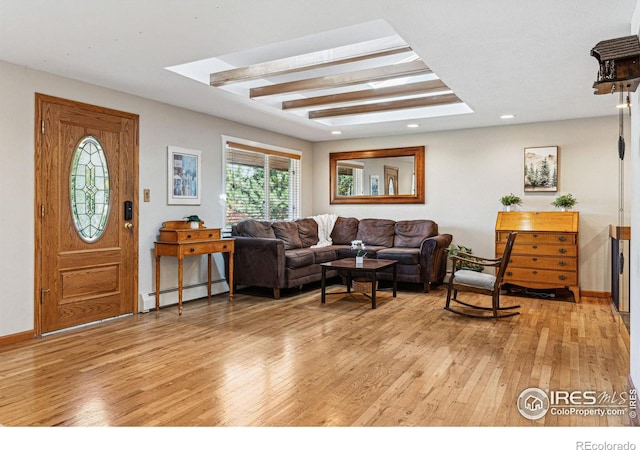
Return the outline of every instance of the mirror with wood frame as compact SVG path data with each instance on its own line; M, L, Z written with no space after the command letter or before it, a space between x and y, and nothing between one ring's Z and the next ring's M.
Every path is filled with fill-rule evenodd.
M425 162L425 146L330 153L330 204L382 204L425 203L425 181L424 176Z

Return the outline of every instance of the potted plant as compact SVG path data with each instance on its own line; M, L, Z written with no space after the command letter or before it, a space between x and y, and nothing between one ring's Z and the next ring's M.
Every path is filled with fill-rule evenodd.
M363 260L366 255L365 248L365 246L362 240L354 240L352 241L351 242L351 249L353 250L357 250L356 257L356 264L362 264Z
M186 219L189 223L191 228L195 229L199 228L202 221L199 217L198 215L191 215L189 216L185 216L184 219Z
M461 245L451 244L446 250L449 256L449 257L457 255L463 253L468 255L472 255L472 253L472 248ZM461 261L460 266L461 269L470 270L478 272L482 272L484 268L482 265L470 263L471 262ZM470 257L467 257L467 259L474 259L474 257L472 256Z
M554 200L551 204L562 211L567 211L565 210L570 209L577 203L577 199L570 194L561 195Z
M507 211L511 211L514 206L518 205L522 205L522 199L512 193L509 194L504 196L500 199L501 204L505 206L506 210Z

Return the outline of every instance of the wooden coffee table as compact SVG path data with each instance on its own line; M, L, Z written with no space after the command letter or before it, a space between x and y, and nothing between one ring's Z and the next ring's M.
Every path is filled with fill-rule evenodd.
M372 309L376 309L376 296L377 274L381 271L392 269L393 275L393 297L396 297L397 291L397 260L373 259L369 259L365 258L362 264L356 264L355 258L347 258L319 264L322 268L321 289L321 304L326 303L326 269L342 270L347 272L347 292L333 292L329 294L342 294L351 292L351 282L353 274L364 273L370 274L372 288L370 297L367 293L361 293L371 298L372 304Z

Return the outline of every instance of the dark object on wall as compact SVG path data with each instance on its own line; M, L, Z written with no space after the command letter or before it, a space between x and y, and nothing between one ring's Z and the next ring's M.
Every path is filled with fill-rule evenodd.
M606 94L610 94L619 91L624 91L631 92L635 91L640 81L640 42L637 35L630 36L607 40L599 42L591 51L591 56L595 57L599 63L599 68L597 80L592 86L597 90L593 93L597 95Z

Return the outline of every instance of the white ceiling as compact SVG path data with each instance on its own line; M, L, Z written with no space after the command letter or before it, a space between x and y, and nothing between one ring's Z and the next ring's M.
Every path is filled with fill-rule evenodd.
M592 87L599 67L589 51L600 41L629 35L635 0L315 0L0 0L0 60L114 89L311 141L398 134L601 116L616 114L617 95L594 95ZM349 36L354 27L383 19L474 112L461 115L419 119L420 129L406 129L407 120L368 124L340 126L342 136L330 135L331 127L202 83L165 69L185 63L231 55L248 55L266 61L291 55L278 54L284 41L309 42L308 36L320 34L318 48L335 46L327 32L339 30L331 36ZM505 122L499 115L513 113L517 117ZM364 37L352 33L355 41Z

